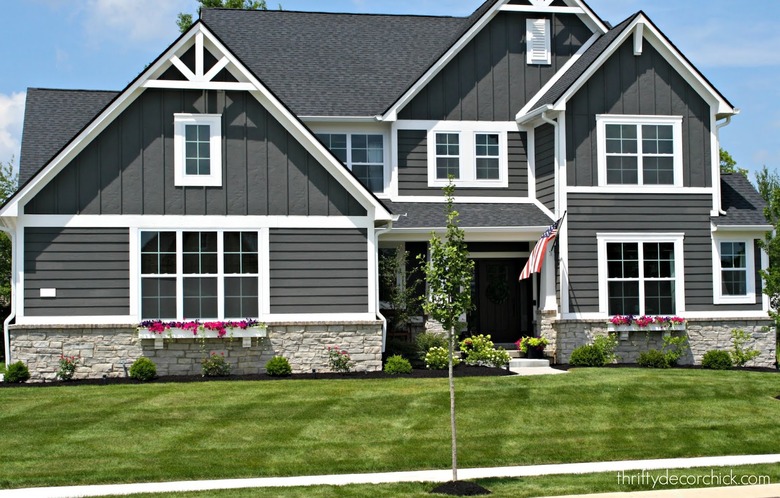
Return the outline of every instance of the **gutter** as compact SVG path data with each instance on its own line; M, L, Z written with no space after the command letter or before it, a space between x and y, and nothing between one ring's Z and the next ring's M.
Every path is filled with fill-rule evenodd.
M727 215L726 211L722 207L722 201L720 175L720 171L719 160L717 169L716 167L718 181L713 183L713 188L714 188L717 201L717 210L720 215ZM720 129L730 124L733 115L730 115L725 118L725 121L720 123L716 123L716 135L718 140L719 152L720 150Z
M562 205L561 201L562 191L560 183L562 181L567 181L561 177L561 173L559 171L560 166L558 157L559 123L556 121L548 117L547 114L550 110L552 106L546 106L546 108L542 108L542 111L539 116L542 121L553 126L554 130L555 145L554 150L555 178L555 211L559 213ZM565 161L565 157L559 160Z
M10 336L9 327L11 323L15 318L16 314L17 285L16 284L17 262L18 258L14 254L14 250L16 246L16 241L15 230L12 230L8 227L0 225L0 231L6 232L11 242L11 285L10 312L8 317L4 320L3 325L5 360L6 367L10 365L11 361L10 342Z

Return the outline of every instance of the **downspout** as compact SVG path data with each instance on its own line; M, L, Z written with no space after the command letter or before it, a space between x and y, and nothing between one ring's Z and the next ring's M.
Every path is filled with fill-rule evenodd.
M14 251L16 244L15 230L10 230L8 227L0 226L0 230L7 234L11 242L11 286L10 311L9 315L4 321L3 326L4 340L5 362L6 367L10 365L11 354L10 349L10 336L9 327L11 323L15 318L16 312L16 296L17 292L16 283L16 276L17 258Z
M377 277L375 282L376 310L376 315L382 323L382 353L385 352L387 340L387 320L381 312L380 304L381 302L379 294L380 283L379 266L379 236L390 231L392 228L392 222L389 222L386 228L374 229L374 236L375 258L375 267L377 270Z
M713 185L716 192L717 199L718 213L721 215L726 215L727 213L722 209L722 205L721 186L718 180L717 185ZM720 123L716 123L716 134L718 141L719 151L720 149L720 129L730 124L732 116L730 115L726 117L725 121ZM720 180L720 172L718 172L718 179Z

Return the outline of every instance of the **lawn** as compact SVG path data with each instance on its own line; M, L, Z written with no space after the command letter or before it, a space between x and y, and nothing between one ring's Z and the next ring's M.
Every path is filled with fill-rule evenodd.
M3 456L0 460L0 488L12 487L250 477L449 468L450 463L447 379L400 379L381 380L330 380L255 382L242 381L197 383L0 389ZM773 373L691 370L579 369L562 376L469 378L457 379L460 466L465 467L655 458L775 453L780 435L780 400L780 375Z

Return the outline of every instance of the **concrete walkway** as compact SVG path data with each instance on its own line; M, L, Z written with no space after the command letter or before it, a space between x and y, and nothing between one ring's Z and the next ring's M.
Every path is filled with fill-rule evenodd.
M392 483L401 482L445 482L451 479L451 469L422 471L286 477L217 480L82 486L35 488L0 490L0 498L67 498L183 491L198 491L247 488ZM506 478L564 474L579 474L605 472L680 469L699 467L732 467L742 465L780 463L780 454L754 455L605 462L463 469L458 472L459 479L468 480L487 478ZM725 488L733 492L722 496L738 496L746 498L780 497L780 485L739 488ZM710 490L672 490L671 494L649 494L648 497L672 497L699 498L715 496ZM630 495L618 494L596 495L623 497ZM660 490L650 493L665 493ZM771 494L764 494L768 488Z

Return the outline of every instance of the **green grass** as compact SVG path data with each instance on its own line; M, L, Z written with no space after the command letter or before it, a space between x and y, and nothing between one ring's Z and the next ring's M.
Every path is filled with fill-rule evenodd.
M448 395L445 379L401 379L235 382L1 389L0 425L3 429L4 458L0 459L0 488L15 487L410 470L445 469L450 465ZM473 467L656 458L775 453L780 435L780 402L772 398L780 393L778 374L734 371L611 369L579 369L562 376L457 378L460 467Z
M641 491L646 490L675 489L681 487L657 485L654 489L650 479L643 486L637 477L632 485L628 479L620 483L615 472L578 475L557 475L511 479L486 479L475 481L491 491L491 498L520 498L576 494ZM406 498L431 498L430 491L439 484L419 481L418 483L409 483L370 485L323 486L279 488L252 488L244 489L132 495L136 498L302 498L319 498L332 497L361 498L367 496L375 498L393 498L402 496ZM738 483L741 477L768 476L772 484L780 482L780 467L776 465L756 465L730 468L705 468L670 470L668 475L690 479L709 477L713 475L727 479L732 471ZM706 485L702 479L699 485L686 487L720 487L732 483ZM651 474L656 478L665 476L665 471L655 471Z

